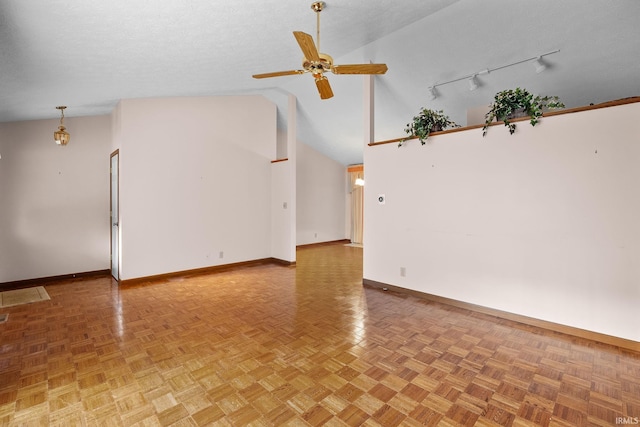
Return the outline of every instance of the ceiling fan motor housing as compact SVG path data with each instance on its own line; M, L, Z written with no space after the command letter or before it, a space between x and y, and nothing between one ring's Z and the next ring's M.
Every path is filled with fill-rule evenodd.
M333 59L330 55L319 53L318 55L321 61L311 61L305 58L302 64L302 68L315 74L318 73L327 72L331 71L333 64Z

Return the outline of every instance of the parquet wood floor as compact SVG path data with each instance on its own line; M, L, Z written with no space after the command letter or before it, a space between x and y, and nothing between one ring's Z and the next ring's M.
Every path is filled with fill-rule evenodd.
M0 425L17 426L359 426L613 426L640 418L640 354L527 326L409 296L362 287L362 249L333 245L298 250L297 268L267 265L240 270L119 287L108 278L77 280L45 286L52 300L8 308L9 320L0 326Z

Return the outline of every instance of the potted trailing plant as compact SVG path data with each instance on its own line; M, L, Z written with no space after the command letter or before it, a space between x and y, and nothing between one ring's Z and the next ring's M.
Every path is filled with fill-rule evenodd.
M443 130L448 127L459 127L456 123L450 120L449 117L444 114L442 110L432 110L423 107L418 115L413 118L413 121L406 125L405 132L411 136L409 137L417 137L423 146L425 144L427 139L431 132L435 132ZM405 138L399 144L400 147L401 145L410 138Z
M516 125L509 121L516 117L520 117L529 116L531 125L535 127L543 113L543 109L553 109L564 108L564 104L560 102L557 96L544 96L534 95L525 89L517 88L501 91L496 94L493 102L489 105L490 109L485 116L485 124L483 128L483 136L485 136L491 123L495 120L504 122L504 125L508 127L511 135L515 132Z

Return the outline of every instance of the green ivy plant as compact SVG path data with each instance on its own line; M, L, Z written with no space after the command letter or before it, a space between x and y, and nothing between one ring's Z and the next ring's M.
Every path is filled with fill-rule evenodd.
M558 96L544 96L534 95L525 89L517 88L501 91L496 94L493 102L489 105L490 109L485 116L485 124L483 128L483 136L485 136L491 123L495 120L503 121L505 126L509 128L510 135L515 132L516 125L509 120L513 118L512 114L521 111L524 116L529 116L531 125L535 127L543 113L543 109L556 109L565 107L563 103L559 101Z
M431 132L443 130L449 127L461 127L447 117L442 110L432 110L423 107L418 115L413 118L413 121L406 125L405 132L410 135L410 137L402 140L398 145L399 147L410 138L417 137L420 141L422 145L424 145Z

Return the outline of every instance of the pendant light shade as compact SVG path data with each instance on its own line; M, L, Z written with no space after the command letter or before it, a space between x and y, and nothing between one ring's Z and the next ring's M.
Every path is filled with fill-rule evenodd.
M63 124L64 116L64 110L67 106L57 106L56 109L59 109L61 112L60 126L59 126L57 131L54 132L54 139L57 144L63 146L67 144L70 140L70 136Z

